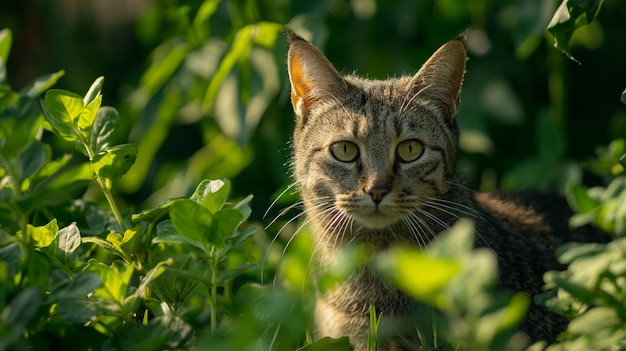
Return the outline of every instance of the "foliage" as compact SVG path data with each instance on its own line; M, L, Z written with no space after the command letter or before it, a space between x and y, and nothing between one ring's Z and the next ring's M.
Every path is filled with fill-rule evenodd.
M286 215L294 201L285 168L287 143L292 126L284 64L286 45L281 33L285 23L318 45L342 71L358 70L374 79L414 71L437 46L471 26L468 48L471 58L462 98L459 167L472 184L483 189L532 187L565 193L576 212L571 225L594 224L614 234L616 240L603 246L568 245L558 252L561 262L571 264L567 271L546 274L547 286L556 290L545 296L548 306L574 320L553 349L603 349L623 345L624 305L624 166L616 160L625 153L626 114L617 101L624 86L613 78L624 72L624 39L619 30L625 2L564 0L558 9L552 1L477 1L470 4L451 0L378 2L370 0L314 2L279 1L155 0L131 17L129 8L110 7L115 15L107 19L105 8L90 12L87 17L69 5L30 1L0 3L0 25L14 27L0 31L0 350L51 349L159 350L163 349L278 350L350 350L347 338L312 340L311 295L314 289L307 274L313 249L301 224ZM494 290L495 263L491 252L470 250L471 229L462 222L435 245L423 251L397 250L375 258L380 271L431 309L433 320L425 321L420 337L424 349L524 349L525 341L515 330L528 302L522 295L509 296ZM346 266L323 277L321 289L331 286L360 264L356 252L346 252ZM272 201L285 208L266 230L275 237L270 244L256 223ZM582 65L571 65L555 50L544 47L546 27L567 57L577 56ZM384 318L371 306L370 350L377 350L377 327ZM583 167L578 160L587 156L593 145L617 139ZM425 267L438 275L423 275L420 286L406 279L407 271ZM45 42L45 60L35 61L32 44ZM31 79L31 72L56 72ZM23 88L15 91L8 84L9 78ZM104 98L120 110L102 105ZM84 96L73 93L90 86ZM601 186L583 186L582 179Z
M565 245L557 253L560 262L569 265L565 272L548 272L544 277L549 288L556 289L557 294L546 302L549 307L571 319L570 325L557 344L550 346L548 350L611 350L623 348L626 344L626 300L625 287L626 269L624 265L626 257L626 175L623 162L626 154L625 140L614 140L608 147L598 149L598 157L590 163L595 171L601 174L608 182L608 187L596 187L588 189L579 184L570 184L568 191L568 200L577 214L571 218L571 226L577 226L592 223L613 236L615 240L606 244L581 244L573 243Z

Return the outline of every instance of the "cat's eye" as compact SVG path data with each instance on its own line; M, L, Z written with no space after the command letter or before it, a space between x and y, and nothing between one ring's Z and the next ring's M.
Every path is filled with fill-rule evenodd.
M402 142L397 146L396 153L400 161L405 162L411 162L417 160L422 155L424 151L424 147L422 143L414 139L410 139L412 140L407 140Z
M330 146L330 151L333 156L338 160L342 162L352 162L356 160L359 154L359 150L357 145L351 142L347 141L340 141L336 142Z

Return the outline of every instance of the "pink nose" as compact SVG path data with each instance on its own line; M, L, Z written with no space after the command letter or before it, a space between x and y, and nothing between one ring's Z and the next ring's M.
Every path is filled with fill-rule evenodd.
M368 194L370 194L370 195L375 203L380 203L385 195L388 194L390 190L386 184L377 184L379 185L374 185L369 187L365 189Z

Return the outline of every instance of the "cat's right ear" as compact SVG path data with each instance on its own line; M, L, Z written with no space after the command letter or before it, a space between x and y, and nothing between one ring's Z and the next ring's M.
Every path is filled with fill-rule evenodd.
M291 97L292 103L296 117L296 122L302 124L306 123L310 109L316 103L325 99L336 99L345 83L343 79L326 57L313 45L293 32L288 29L286 33L289 43L288 58L287 62L288 66L289 77L291 85Z

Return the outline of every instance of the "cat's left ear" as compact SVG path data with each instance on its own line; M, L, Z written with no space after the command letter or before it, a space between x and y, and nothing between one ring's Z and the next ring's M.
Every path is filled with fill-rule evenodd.
M463 33L456 38L444 44L432 55L411 80L407 87L408 94L419 94L419 97L435 102L442 112L445 118L452 120L456 116L459 107L461 87L465 71L466 55L466 50L464 44L466 33Z
M307 120L311 109L314 104L320 101L336 99L339 95L345 83L340 75L324 55L315 46L291 31L287 31L287 35L289 43L288 58L288 69L291 86L291 95L292 103L296 116L297 123L304 124Z

